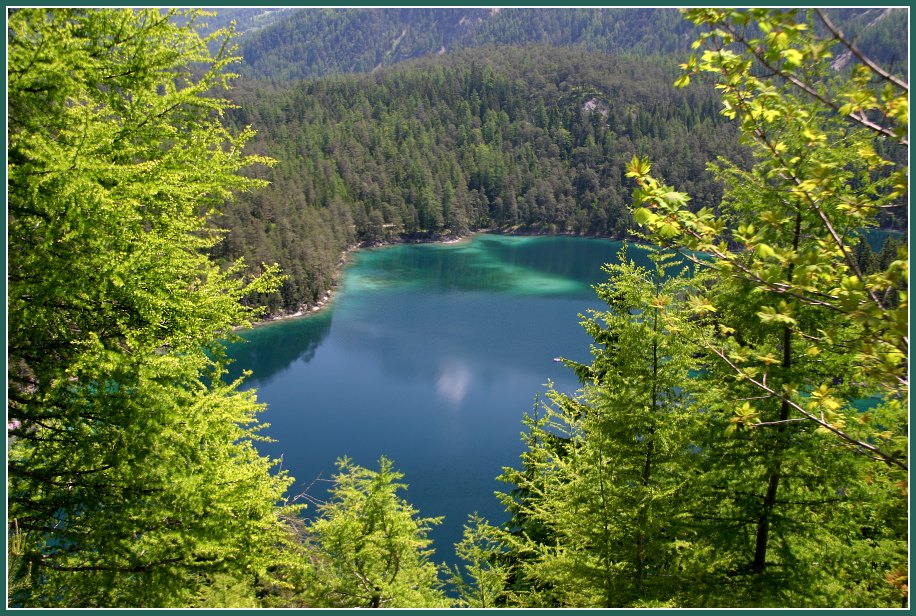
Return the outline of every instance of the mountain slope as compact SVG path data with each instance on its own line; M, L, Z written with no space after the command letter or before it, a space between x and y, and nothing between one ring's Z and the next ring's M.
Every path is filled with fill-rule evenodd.
M409 59L487 45L519 45L538 44L560 47L575 47L593 51L647 55L666 54L686 56L699 31L673 8L350 8L343 9L307 8L278 11L263 9L220 9L222 20L225 13L237 19L242 36L240 50L246 61L241 71L248 76L280 80L297 79L350 72L368 72ZM844 8L828 10L831 19L871 57L896 70L906 67L908 11L902 8ZM836 51L842 66L842 48Z
M276 79L294 79L348 72L367 72L408 59L490 44L507 45L543 44L553 46L571 46L606 52L626 51L648 54L687 50L694 33L693 26L681 18L676 9L475 9L467 8L445 9L419 8L382 9L316 9L297 10L279 22L243 38L240 50L245 59L245 74Z
M631 188L623 167L634 155L649 156L669 180L692 193L695 203L714 206L722 194L704 166L718 154L741 157L734 130L719 113L713 88L672 89L675 73L664 61L618 56L575 49L532 46L526 47L484 47L406 62L375 72L293 82L241 81L233 93L239 107L231 117L238 126L253 125L260 131L251 144L256 151L276 158L280 164L264 173L270 187L232 203L221 226L231 230L219 249L223 258L245 257L248 263L279 262L289 277L281 293L262 300L274 311L292 311L319 300L334 283L341 251L353 244L460 235L483 228L530 232L625 236L632 223L626 204Z

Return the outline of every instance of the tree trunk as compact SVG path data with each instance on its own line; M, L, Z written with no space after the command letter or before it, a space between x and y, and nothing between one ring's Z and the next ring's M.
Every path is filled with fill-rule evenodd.
M762 573L766 567L766 557L772 514L776 504L778 488L781 476L781 456L784 445L783 440L783 433L785 429L785 422L789 417L790 408L787 401L782 401L779 418L780 423L776 426L777 438L773 453L774 462L769 475L762 511L758 519L756 537L754 558L752 568L753 573ZM783 331L783 354L781 365L785 375L792 366L792 332L789 326L784 326ZM796 214L793 241L793 249L797 251L800 237L802 216L800 209ZM788 265L787 280L791 283L793 278L794 264Z

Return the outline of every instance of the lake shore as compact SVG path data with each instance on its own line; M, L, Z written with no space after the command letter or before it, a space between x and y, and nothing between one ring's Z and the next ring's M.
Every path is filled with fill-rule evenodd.
M517 228L495 229L487 228L474 230L462 235L449 234L429 236L409 236L403 235L389 240L374 242L363 242L348 247L342 252L338 265L338 280L317 302L301 305L295 312L282 312L254 321L251 328L255 328L286 321L316 315L332 305L338 290L342 273L349 261L351 254L361 251L406 244L456 244L469 241L477 235L486 234L524 237L541 236L553 236L586 237L600 239L624 240L629 238L618 238L608 235L524 229Z
M391 246L407 244L456 244L469 241L476 235L490 233L513 235L528 235L524 233L504 233L497 230L487 229L479 229L460 236L450 234L427 237L400 236L391 240L375 242L363 242L346 248L342 253L337 265L338 269L338 279L332 287L316 302L302 305L294 312L282 312L254 321L251 328L263 327L268 325L293 319L309 317L321 312L332 305L339 287L341 274L348 263L351 254L364 250L369 250ZM529 235L547 235L533 233Z
M630 237L617 237L607 234L585 234L513 227L501 229L484 228L471 231L463 235L450 234L427 236L412 236L402 235L389 240L373 242L363 242L347 247L342 253L337 265L338 269L338 280L317 302L301 305L295 312L283 312L253 321L251 329L298 318L304 318L315 315L332 305L339 287L341 275L349 260L351 254L361 251L406 244L456 244L469 241L477 235L486 234L523 237L548 236L582 237L622 241L634 239Z

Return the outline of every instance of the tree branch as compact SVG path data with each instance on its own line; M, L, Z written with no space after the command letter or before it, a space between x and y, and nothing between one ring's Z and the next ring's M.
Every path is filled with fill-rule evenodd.
M886 71L866 56L850 41L846 37L843 32L836 27L821 8L815 8L816 13L822 22L838 41L842 44L864 65L869 68L872 72L901 89L908 92L908 84Z
M764 57L763 52L756 47L750 45L748 41L733 28L723 24L723 28L772 74L785 80L834 111L839 113L841 106L818 92L812 87L791 73L773 65ZM908 139L897 135L890 129L869 120L865 117L854 113L848 113L844 115L854 122L892 139L903 145L908 147Z
M702 344L730 366L739 376L787 404L809 420L828 430L859 449L865 450L877 456L886 463L898 466L904 470L909 470L906 463L872 445L857 439L845 433L831 424L822 420L802 407L791 399L777 392L765 384L755 379L743 371L721 351L704 340Z

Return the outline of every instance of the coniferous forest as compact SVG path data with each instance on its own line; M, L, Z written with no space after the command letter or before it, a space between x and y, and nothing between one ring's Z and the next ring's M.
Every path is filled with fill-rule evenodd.
M8 8L7 607L835 607L908 607L908 9L233 9L219 10ZM477 231L610 237L631 242L594 291L606 307L581 317L591 342L591 362L563 361L582 385L574 394L550 389L522 421L524 450L516 466L493 470L506 487L498 497L511 521L503 525L469 515L454 567L440 565L428 533L437 523L402 497L409 480L387 456L370 470L341 457L328 500L308 519L281 464L260 454L257 392L228 377L226 344L257 320L311 309L337 286L345 253L355 247L462 237ZM865 241L875 229L889 231L882 248ZM638 266L628 255L647 251L652 266Z
M404 238L459 236L481 229L523 232L625 236L633 223L627 208L628 188L623 166L636 151L652 157L699 200L710 205L722 198L720 186L705 168L706 161L726 152L747 162L734 130L719 114L713 88L685 91L671 88L676 72L662 64L619 55L599 64L587 51L542 47L482 48L409 63L369 75L330 77L279 88L261 82L241 81L233 91L233 123L260 127L251 148L279 161L267 176L271 187L241 199L219 222L230 233L217 249L216 258L244 258L252 263L281 261L287 278L278 292L258 301L273 310L295 311L301 304L314 303L333 284L341 251L351 244L388 242Z

